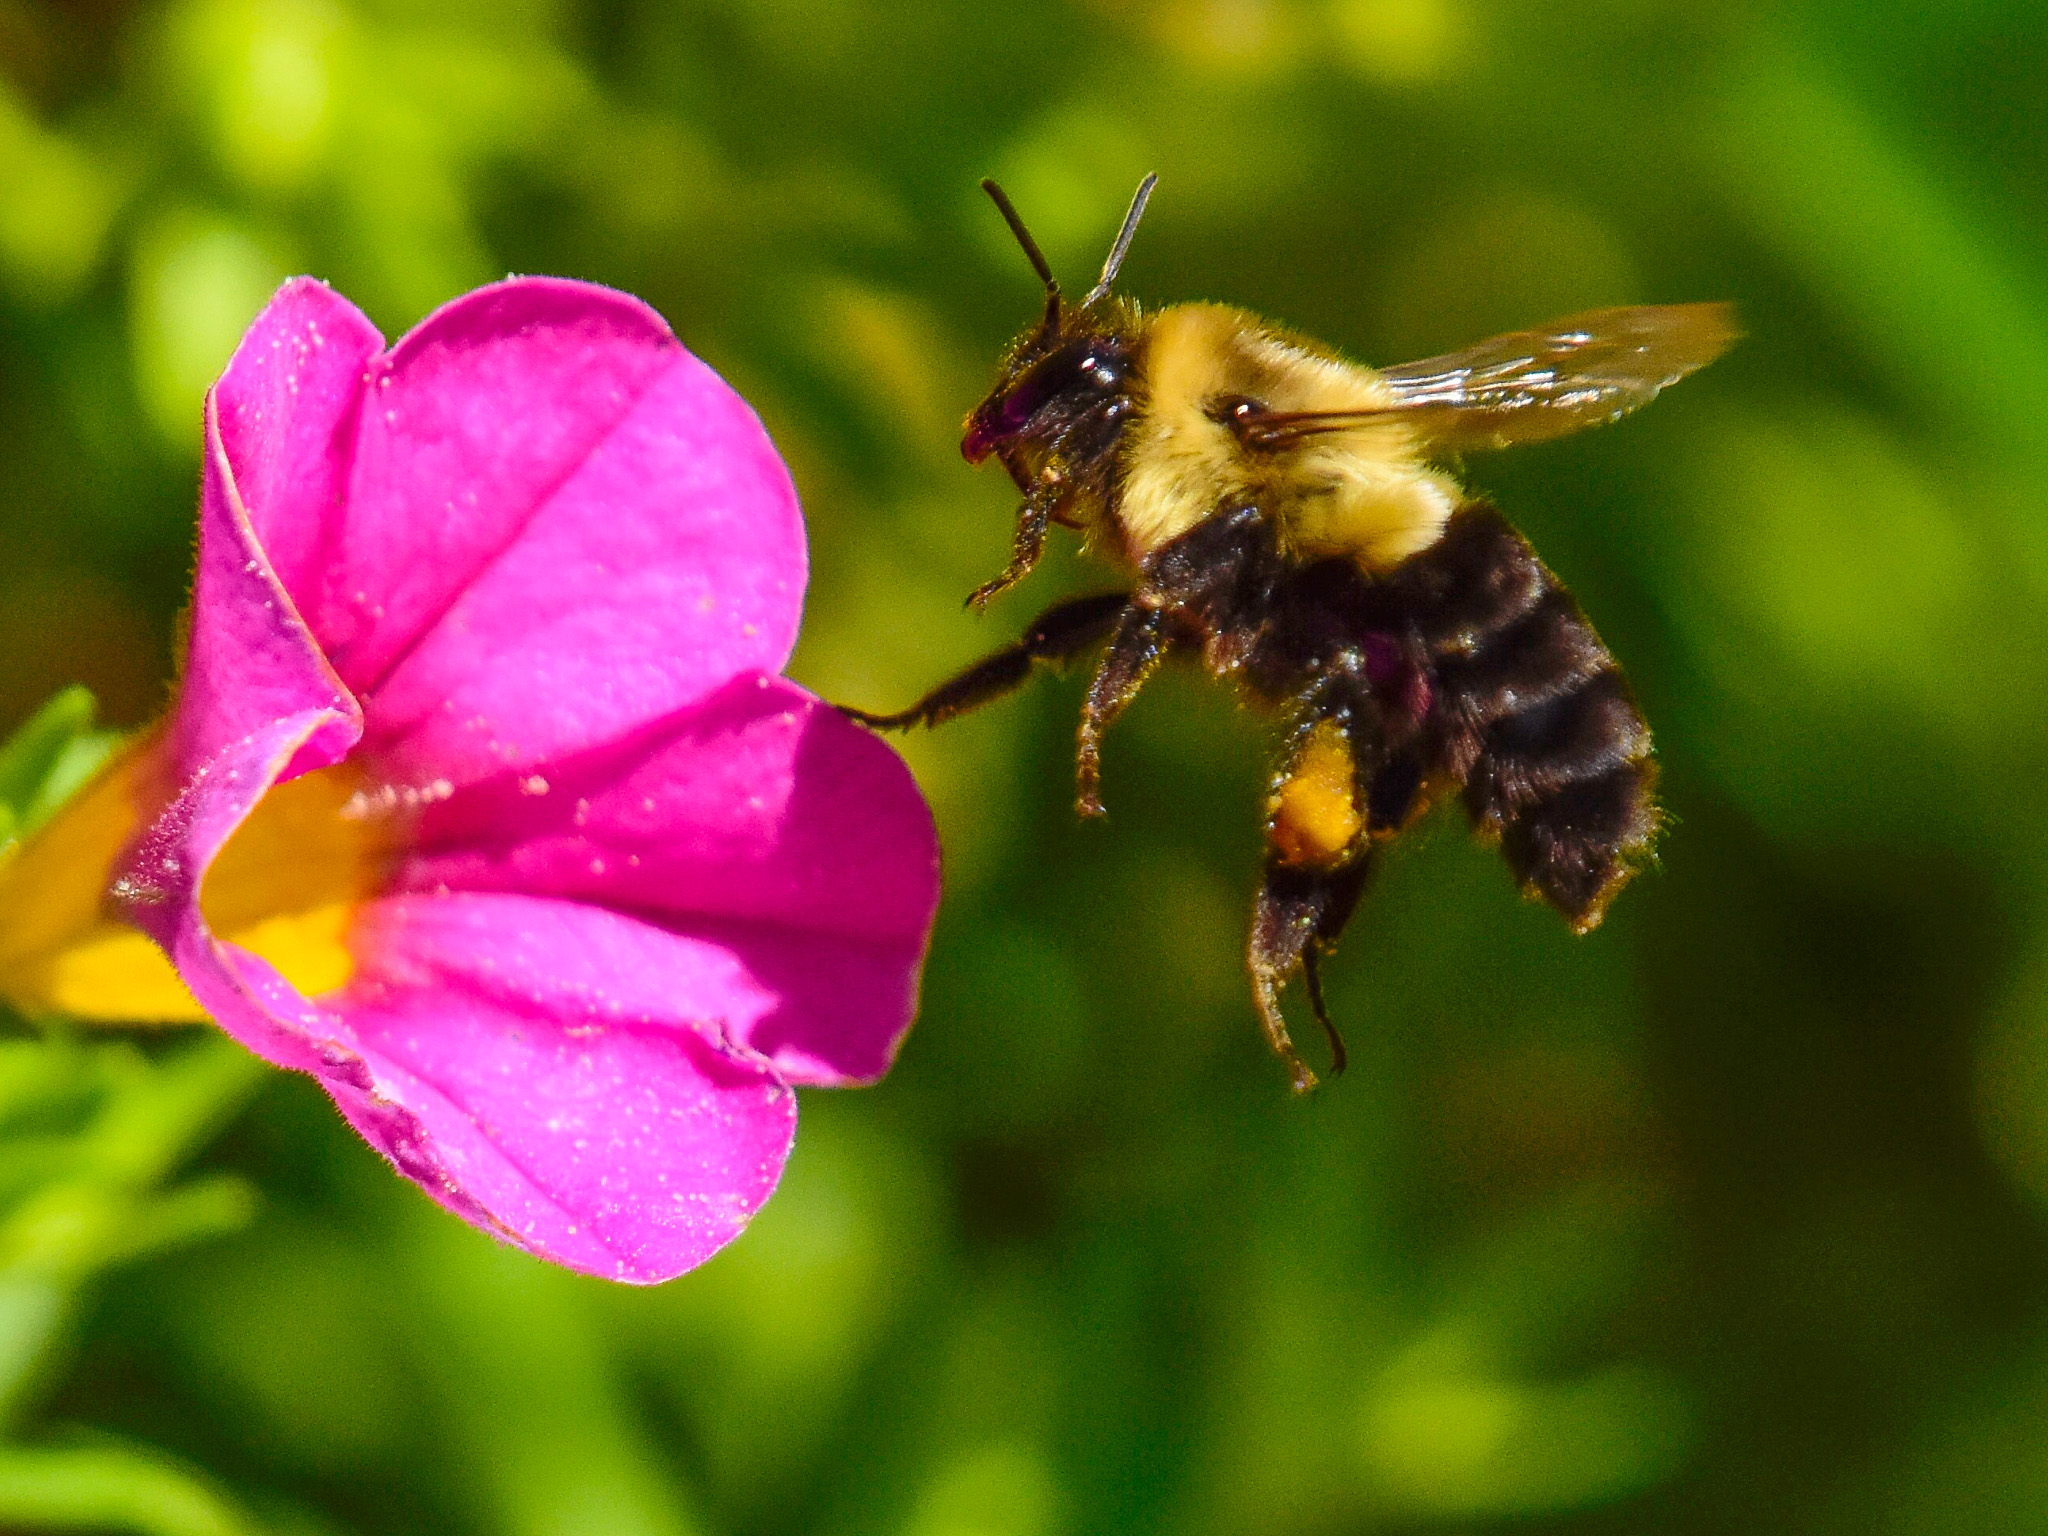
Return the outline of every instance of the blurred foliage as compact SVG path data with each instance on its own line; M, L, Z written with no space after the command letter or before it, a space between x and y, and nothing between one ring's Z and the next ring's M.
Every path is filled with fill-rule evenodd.
M1110 742L1107 827L1071 818L1072 679L906 745L943 823L950 880L919 1027L887 1085L811 1096L784 1188L742 1242L658 1292L625 1292L542 1268L457 1225L391 1176L314 1091L211 1038L79 1039L48 1020L0 1041L0 1522L8 1530L1073 1536L1091 1532L2012 1532L2048 1526L2048 891L2038 810L2048 679L2048 9L2019 3L1689 7L1670 0L1103 0L1037 8L792 0L0 0L0 730L75 681L131 726L159 707L188 560L201 392L280 276L316 272L395 334L440 300L508 270L563 272L639 291L760 407L805 489L815 569L797 675L833 698L891 707L1102 574L1064 553L983 622L958 606L1008 549L1010 495L956 458L957 425L1035 290L975 179L998 174L1069 281L1089 276L1139 173L1163 180L1124 277L1138 297L1234 299L1383 362L1596 304L1734 298L1751 336L1729 359L1624 427L1469 465L1572 584L1624 660L1658 730L1673 821L1662 862L1580 943L1443 817L1389 857L1328 979L1355 1065L1313 1101L1290 1103L1253 1027L1240 968L1264 749L1259 723L1193 675L1157 682ZM23 822L49 779L106 748L72 694L0 758L0 805Z
M39 1035L0 1039L0 1414L0 1529L135 1530L170 1536L236 1536L256 1529L210 1478L156 1447L84 1425L28 1427L60 1381L82 1296L106 1270L246 1226L255 1212L255 1192L247 1179L219 1170L165 1188L182 1165L243 1107L264 1079L265 1069L223 1037L187 1037L162 1052L146 1053L128 1040L82 1038L58 1021L44 1021ZM0 747L0 864L114 750L118 735L93 729L94 700L83 688L61 693Z

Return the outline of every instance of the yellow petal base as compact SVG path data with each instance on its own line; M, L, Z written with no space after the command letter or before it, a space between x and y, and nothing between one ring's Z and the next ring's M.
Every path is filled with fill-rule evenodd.
M104 900L113 865L138 829L145 803L160 802L155 733L122 752L29 841L0 851L0 996L23 1012L60 1014L97 1022L200 1022L206 1017L156 943L111 915ZM357 776L345 767L311 773L271 791L217 856L201 892L201 912L215 933L261 956L309 998L333 991L346 983L355 965L345 939L356 906L378 888L390 851L390 824L346 813L361 804Z

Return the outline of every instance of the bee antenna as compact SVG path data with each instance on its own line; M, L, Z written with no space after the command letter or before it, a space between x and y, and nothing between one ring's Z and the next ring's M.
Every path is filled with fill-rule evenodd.
M1142 180L1133 198L1119 234L1105 262L1099 281L1082 302L1085 309L1108 292L1124 260L1158 179L1157 173L1149 173Z
M984 178L980 184L985 193L992 199L1045 287L1047 298L1043 328L1050 333L1057 328L1060 316L1061 298L1059 287L1047 260L1005 192L992 178Z

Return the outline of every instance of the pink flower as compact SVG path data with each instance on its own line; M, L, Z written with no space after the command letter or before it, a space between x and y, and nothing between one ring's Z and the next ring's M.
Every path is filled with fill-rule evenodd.
M455 300L389 349L359 311L316 281L289 283L255 322L207 403L204 493L188 658L171 718L113 779L144 812L111 888L126 917L157 940L203 1011L267 1061L314 1074L365 1138L444 1206L520 1247L577 1269L629 1281L662 1281L700 1262L734 1237L774 1188L795 1132L794 1086L869 1082L885 1072L910 1019L938 886L936 843L926 806L894 753L778 674L797 628L807 563L800 511L786 470L749 407L631 296L559 279L513 279Z

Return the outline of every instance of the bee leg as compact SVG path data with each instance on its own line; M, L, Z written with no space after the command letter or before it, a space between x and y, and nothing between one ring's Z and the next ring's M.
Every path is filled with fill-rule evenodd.
M1131 702L1171 648L1173 639L1167 615L1161 610L1133 604L1124 609L1085 699L1077 739L1077 811L1084 816L1099 817L1107 814L1099 796L1101 738Z
M1280 991L1297 968L1304 971L1314 1015L1330 1040L1333 1075L1343 1072L1348 1057L1341 1036L1330 1021L1321 992L1316 952L1330 949L1355 908L1369 869L1369 857L1364 853L1335 869L1304 868L1271 855L1256 901L1247 952L1255 1005L1269 1045L1289 1068L1293 1091L1306 1094L1318 1082L1293 1045L1280 1004Z
M1010 559L1003 572L970 594L966 604L979 612L995 597L1024 578L1034 568L1042 553L1053 511L1053 498L1034 495L1025 501L1020 510Z
M1319 952L1322 946L1319 940L1306 946L1302 954L1303 977L1313 1016L1325 1034L1331 1052L1330 1077L1341 1076L1348 1064L1348 1052L1342 1035L1331 1019L1324 999L1319 972Z
M1130 604L1128 593L1107 593L1060 602L1042 613L1017 643L993 654L939 686L906 710L891 714L874 714L840 705L842 713L872 729L888 730L937 725L1010 693L1026 682L1036 661L1062 662L1107 635Z
M1307 1092L1316 1082L1292 1045L1280 1005L1280 991L1298 968L1304 972L1312 1013L1330 1041L1333 1075L1343 1070L1348 1054L1323 1002L1318 957L1333 946L1359 900L1370 864L1369 791L1360 771L1371 759L1370 714L1339 680L1311 684L1296 701L1296 723L1284 765L1275 776L1267 804L1267 858L1264 878L1255 905L1247 955L1255 1003L1270 1046L1290 1066L1295 1092Z

